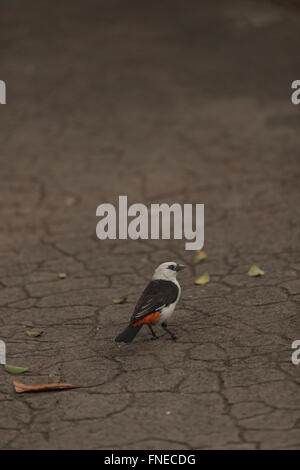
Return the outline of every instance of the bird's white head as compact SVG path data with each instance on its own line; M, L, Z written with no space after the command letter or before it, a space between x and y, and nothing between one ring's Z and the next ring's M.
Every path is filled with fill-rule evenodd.
M176 279L177 272L182 270L186 267L183 265L179 264L175 262L166 262L159 265L154 272L153 279L152 277L153 280L158 279L171 280L171 281Z

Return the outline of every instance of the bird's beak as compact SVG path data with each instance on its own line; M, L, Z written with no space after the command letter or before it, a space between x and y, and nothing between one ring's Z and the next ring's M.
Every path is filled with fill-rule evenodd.
M176 269L176 271L180 271L184 269L185 269L185 265L179 264L177 264Z

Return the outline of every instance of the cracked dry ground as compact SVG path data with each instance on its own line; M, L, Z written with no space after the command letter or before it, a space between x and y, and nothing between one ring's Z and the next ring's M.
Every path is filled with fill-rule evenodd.
M9 88L9 103L1 108L0 338L7 343L7 363L30 367L30 371L18 378L26 384L59 381L78 383L82 388L64 392L16 395L13 390L13 377L0 368L0 446L4 449L104 449L300 448L299 366L291 364L291 342L300 338L299 323L300 288L299 199L299 109L289 101L290 82L297 77L299 14L268 2L225 2L217 7L192 1L188 10L182 2L158 2L147 6L135 1L125 7L123 2L99 2L88 0L83 9L78 2L27 2L26 9L20 9L17 2L6 3L1 20L1 70ZM95 238L96 206L103 202L116 203L119 194L127 194L130 202L205 203L205 249L209 255L204 264L194 267L182 241L100 241ZM176 345L163 334L159 341L151 342L145 328L131 345L118 347L113 338L126 323L138 297L156 265L168 259L186 263L189 268L180 275L183 295L171 324L180 337ZM212 282L204 287L193 286L193 279L204 271L210 272ZM248 278L247 271L254 262L266 271L262 278ZM45 331L41 338L28 338L25 331L34 327ZM114 306L112 298L128 295L128 303ZM57 279L60 272L68 273L66 280Z

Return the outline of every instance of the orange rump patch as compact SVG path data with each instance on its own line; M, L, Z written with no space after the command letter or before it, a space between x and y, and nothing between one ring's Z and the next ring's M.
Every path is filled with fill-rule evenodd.
M137 321L131 324L134 326L138 326L142 324L151 324L156 323L160 315L160 312L157 312L150 314Z

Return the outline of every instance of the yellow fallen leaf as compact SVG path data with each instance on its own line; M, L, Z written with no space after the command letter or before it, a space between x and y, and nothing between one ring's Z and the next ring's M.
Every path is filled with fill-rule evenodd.
M207 258L207 255L205 251L201 250L197 250L195 254L192 259L192 263L195 264L197 264L203 261Z
M197 285L204 285L210 282L210 276L206 271L205 273L195 280L194 283Z
M67 274L65 273L59 273L58 276L60 279L65 279L67 276Z
M251 266L248 272L248 274L250 277L254 277L261 276L265 274L266 273L257 266L255 264Z
M20 374L28 371L29 369L30 368L22 367L13 366L6 364L5 363L4 367L7 372L13 374Z
M77 385L72 384L68 383L60 383L42 384L26 385L16 380L13 382L15 389L16 393L35 392L51 391L58 390L62 390L78 388L80 387Z
M42 335L43 333L43 331L41 330L27 330L26 332L27 336L31 337L35 338L33 337L38 337Z
M113 299L113 303L116 304L123 304L127 301L127 297L121 297L123 298L119 298Z

